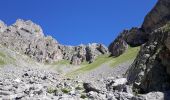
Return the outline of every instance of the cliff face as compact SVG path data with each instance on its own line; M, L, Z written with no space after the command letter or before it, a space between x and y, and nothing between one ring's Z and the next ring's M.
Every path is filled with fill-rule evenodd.
M71 62L71 64L78 65L82 63L83 62L88 61L90 63L94 62L95 59L100 55L108 54L109 53L107 47L103 46L105 45L94 43L86 45L72 46L67 46L61 45L59 46L61 51L62 51L63 57L63 59L70 60Z
M31 21L26 21L19 19L12 25L8 27L1 21L0 24L0 44L5 46L6 47L21 53L24 54L28 55L29 57L34 59L39 62L46 63L62 60L62 59L69 60L74 64L81 64L81 62L85 61L92 62L98 56L102 54L107 54L108 52L106 47L101 44L90 44L89 46L85 46L85 45L75 47L71 46L64 46L58 43L55 39L50 36L44 36L44 34L42 28L38 25L34 23ZM90 51L94 51L94 52L93 56L87 49L90 45L91 46ZM91 55L89 56L86 55ZM90 58L88 59L85 58Z
M141 46L140 52L128 71L127 70L126 76L127 74L128 83L132 85L134 90L140 93L146 93L154 91L169 91L170 89L170 62L169 64L170 58L170 22L169 24L170 18L170 1L168 0L158 0L157 4L154 7L148 14L145 18L141 28L133 28L130 30L126 30L121 33L109 46L109 50L114 57L120 55L126 51L128 47L128 45L133 46Z
M4 28L6 30L3 30L0 34L0 44L6 46L6 47L21 53L24 54L25 54L34 59L38 61L39 62L51 62L52 60L56 61L62 59L62 55L61 50L59 50L58 46L59 46L58 42L51 37L50 36L44 37L44 34L40 26L35 24L31 21L29 21L17 20L16 23L8 27Z
M131 47L139 46L149 40L148 39L148 38L141 29L135 27L130 30L125 30L121 33L120 34L109 46L109 48L108 48L111 53L112 56L115 57L119 56L125 52L128 48L128 46L133 46Z
M109 46L109 51L111 52L112 56L118 56L125 52L126 50L127 45L134 46L140 46L142 44L146 43L149 39L149 37L154 30L164 25L169 21L170 21L170 1L168 0L158 0L157 4L154 7L147 15L144 20L143 24L142 24L141 28L133 28L129 30L124 31L118 36L116 40L112 42ZM118 44L119 44L119 46L115 46ZM122 42L123 41L125 42Z
M143 28L145 32L150 32L164 25L169 21L170 21L170 1L168 0L158 0L158 1L154 8L149 12L145 18L143 23L142 26L142 30Z
M140 93L145 93L153 91L165 91L170 90L170 61L169 63L170 57L170 47L169 43L170 39L170 24L166 24L166 25L158 29L151 33L152 34L149 40L146 44L142 45L139 53L137 57L128 71L127 74L129 84L132 84L134 88L134 89L138 89Z

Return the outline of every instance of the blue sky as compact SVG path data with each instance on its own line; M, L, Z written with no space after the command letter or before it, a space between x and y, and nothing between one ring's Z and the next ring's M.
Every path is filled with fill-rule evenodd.
M18 18L26 20L31 20L36 23L42 26L43 30L46 35L51 35L62 44L71 45L77 45L82 43L85 44L95 42L104 44L108 46L116 37L123 29L128 29L134 26L140 26L142 23L146 14L150 11L157 1L158 0L1 0L0 7L0 19L4 21L5 23L9 25L15 22Z

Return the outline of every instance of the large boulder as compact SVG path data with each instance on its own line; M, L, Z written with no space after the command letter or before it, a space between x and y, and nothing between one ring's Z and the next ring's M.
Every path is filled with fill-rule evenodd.
M90 62L89 63L95 62L93 61L99 56L104 54L108 54L108 50L104 45L95 43L91 43L93 44L88 44L86 47L86 60Z
M83 86L86 92L91 92L91 91L99 93L100 91L100 89L97 89L99 88L95 86L91 83L83 83Z
M151 92L143 95L139 95L132 98L132 100L169 100L170 96L169 94L170 92L168 91L166 92Z
M110 53L111 53L111 56L115 57L119 56L125 52L128 48L128 45L125 39L125 38L127 34L127 30L124 31L110 44L108 48Z
M111 54L113 57L117 57L124 53L128 48L128 44L123 40L122 39L118 39L118 40L109 46L109 51L110 49Z

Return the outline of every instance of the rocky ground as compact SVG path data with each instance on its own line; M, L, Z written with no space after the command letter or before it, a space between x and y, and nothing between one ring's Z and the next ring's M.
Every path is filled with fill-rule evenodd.
M105 63L103 64L99 67L95 69L84 73L76 76L79 77L76 79L80 79L84 81L85 82L98 82L110 77L123 77L123 73L124 75L125 73L129 67L132 63L134 61L128 61L126 62L125 62L119 65L112 67L108 64L110 63Z
M126 78L117 77L113 77L103 78L103 80L98 80L101 82L85 82L80 80L61 77L60 74L57 73L51 70L43 69L45 68L31 67L22 67L6 66L0 69L0 98L4 100L31 100L31 99L35 100L39 99L40 100L79 100L83 99L92 100L146 100L158 100L162 100L160 99L164 97L164 94L160 92L155 92L145 95L140 95L136 96L132 91L131 87L127 85L127 81ZM119 70L123 68L124 67L119 67L115 68L115 72L116 74L118 69Z
M59 44L56 40L49 36L45 36L40 26L30 21L17 20L13 25L7 26L2 22L0 20L0 100L71 100L79 100L83 99L88 100L170 100L170 62L169 64L170 56L170 23L167 22L170 20L169 0L159 0L158 2L148 15L147 15L141 28L133 28L130 30L126 30L121 33L110 45L108 49L103 45L94 43L93 44L76 46L66 46ZM108 50L109 49L111 56L115 57L119 56L127 51L129 46L141 46L140 51L134 61L126 61L114 67L110 67L109 63L104 63L95 69L82 73L77 74L77 78L65 76L69 71L73 71L79 68L83 62L93 63L99 55L109 54ZM72 65L68 69L66 64L64 67L60 66L64 72L59 73L48 65L59 60L68 60Z

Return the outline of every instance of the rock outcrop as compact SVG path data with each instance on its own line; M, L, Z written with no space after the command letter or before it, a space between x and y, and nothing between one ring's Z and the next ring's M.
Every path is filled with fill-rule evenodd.
M5 31L7 27L4 22L0 20L0 32L4 32Z
M50 36L44 36L44 34L42 28L38 25L29 20L27 21L26 21L19 19L12 25L8 27L1 21L0 24L0 44L6 46L6 47L21 53L24 54L28 55L31 58L39 62L45 63L49 63L61 60L63 59L71 61L72 64L76 64L76 65L80 64L85 61L89 62L93 62L96 58L98 56L103 54L107 54L108 52L107 48L104 45L100 44L92 43L94 44L75 46L65 46L58 43L55 39Z
M133 29L123 31L117 38L116 40L112 42L109 46L109 51L111 52L112 56L118 56L124 53L126 50L127 45L134 46L140 46L142 44L146 43L151 35L150 33L156 29L163 26L164 25L169 21L170 21L170 1L168 0L158 0L158 1L154 8L149 12L145 18L143 23L141 27L142 28L131 28ZM119 44L119 46L116 45Z
M146 36L142 30L143 29L140 29L135 27L130 30L125 30L112 42L109 46L109 51L110 51L112 56L116 57L121 55L122 54L128 49L128 45L133 47L135 46L139 46L144 43L148 40Z
M154 8L149 12L145 18L143 23L142 25L142 29L146 32L151 32L156 29L164 25L169 21L170 21L170 9L169 11L170 7L170 1L168 0L158 0L158 1Z
M86 61L90 63L92 63L99 55L108 54L108 50L104 45L95 43L91 43L93 44L84 45L74 46L66 46L60 45L60 48L63 54L63 58L67 60L70 60L72 64L76 65L81 64L81 63Z
M50 36L44 37L43 31L42 30L40 26L35 24L31 21L27 21L21 20L20 19L16 21L16 23L6 28L7 29L0 33L0 44L6 46L6 47L21 53L24 54L25 54L34 59L38 61L39 62L48 62L57 61L61 59L62 59L62 55L61 51L58 47L58 42L51 37Z
M137 57L134 62L130 68L127 73L128 82L133 85L134 90L136 90L140 93L147 93L153 91L166 91L170 90L170 68L170 61L169 63L170 57L169 41L170 31L170 24L168 24L158 29L151 33L152 35L147 43L141 46L141 49Z

